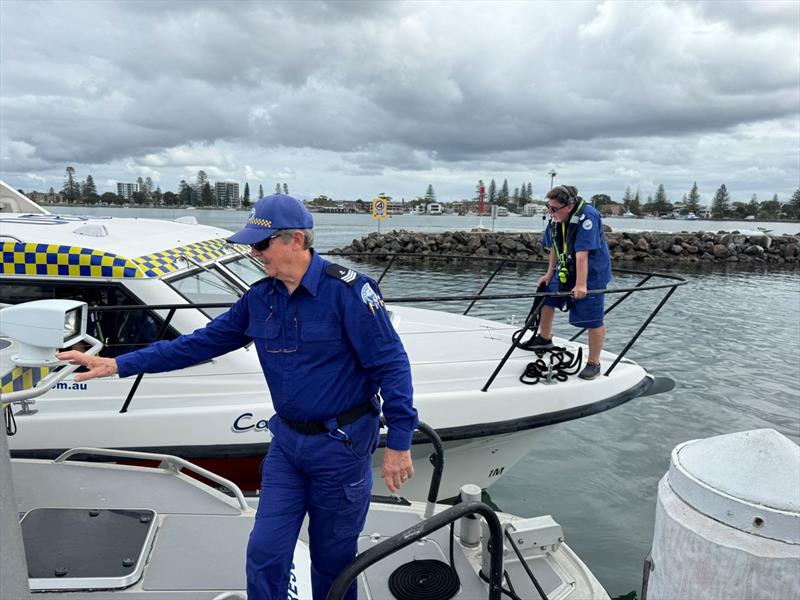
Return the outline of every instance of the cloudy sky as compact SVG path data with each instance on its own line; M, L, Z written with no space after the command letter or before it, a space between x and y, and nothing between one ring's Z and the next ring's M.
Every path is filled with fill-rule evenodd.
M602 192L619 199L627 184L647 195L663 182L670 200L679 200L695 180L706 199L724 182L735 199L787 197L800 185L800 1L612 2L222 2L141 0L137 2L46 2L4 0L0 2L0 178L24 190L61 188L66 165L74 166L80 179L92 173L100 191L115 190L115 183L149 176L165 190L176 190L181 179L192 181L200 168L213 180L231 179L270 191L279 180L299 197L369 198L382 191L396 198L421 196L430 182L442 201L470 197L478 179L508 179L511 188L530 180L537 197L547 190L551 168L558 172L557 182L575 184L584 196Z

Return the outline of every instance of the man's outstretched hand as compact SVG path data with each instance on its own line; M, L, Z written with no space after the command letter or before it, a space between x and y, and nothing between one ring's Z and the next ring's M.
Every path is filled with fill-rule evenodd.
M108 377L117 374L118 370L116 360L112 358L107 358L89 355L79 351L71 350L57 354L56 358L60 360L69 362L71 364L80 364L89 370L86 372L77 374L74 378L75 383L101 377Z

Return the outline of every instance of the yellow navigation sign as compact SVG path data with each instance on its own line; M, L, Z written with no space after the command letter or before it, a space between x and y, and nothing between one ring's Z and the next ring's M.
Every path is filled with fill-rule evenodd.
M385 220L389 215L388 205L389 201L388 198L381 197L377 197L372 199L372 219L379 220Z

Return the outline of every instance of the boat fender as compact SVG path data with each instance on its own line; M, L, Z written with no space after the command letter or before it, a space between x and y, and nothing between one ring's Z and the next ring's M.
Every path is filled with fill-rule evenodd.
M358 277L358 273L352 269L339 265L331 263L326 266L325 269L326 274L347 284L352 287L355 283Z

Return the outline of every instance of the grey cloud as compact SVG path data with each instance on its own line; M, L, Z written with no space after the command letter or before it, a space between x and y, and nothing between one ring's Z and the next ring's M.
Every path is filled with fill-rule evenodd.
M291 148L309 159L327 151L342 154L335 167L353 176L487 167L516 174L555 161L598 166L609 172L661 169L686 163L685 140L716 132L729 136L742 124L774 121L797 115L800 96L797 3L501 3L239 2L150 2L118 3L3 3L0 27L2 136L5 146L28 150L2 153L2 170L17 172L60 167L67 162L104 165L128 160L146 167L144 157L193 144L231 144L255 169L274 171L275 165L251 163L251 156L270 156ZM640 145L662 139L661 153Z

